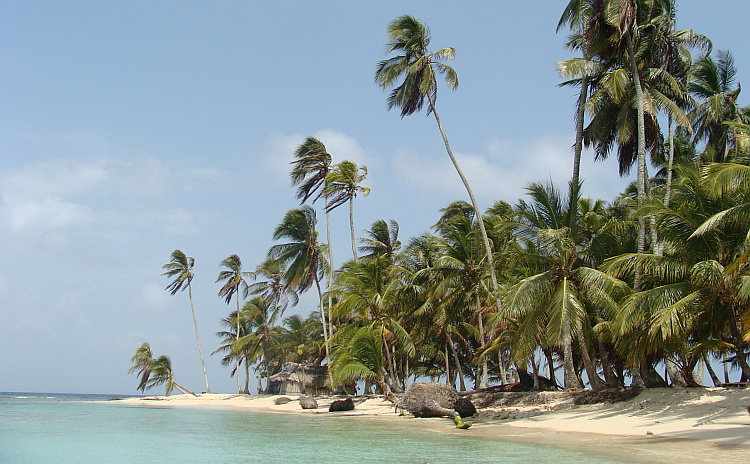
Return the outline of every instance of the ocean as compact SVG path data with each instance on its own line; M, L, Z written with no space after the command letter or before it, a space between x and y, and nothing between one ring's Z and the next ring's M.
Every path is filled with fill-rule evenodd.
M379 463L409 463L422 464L554 462L558 464L581 464L616 461L580 452L546 446L482 439L466 434L445 434L417 427L407 421L390 421L320 415L292 415L212 409L201 409L124 405L106 395L0 393L0 464L77 463L263 463L297 464L302 463L350 464Z

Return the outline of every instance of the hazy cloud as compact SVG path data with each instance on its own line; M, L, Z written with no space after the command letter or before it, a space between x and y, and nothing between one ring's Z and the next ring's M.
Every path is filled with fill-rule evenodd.
M530 182L552 180L556 185L563 186L567 183L572 172L572 151L570 147L570 138L558 137L545 137L523 143L494 139L487 144L486 152L482 154L455 153L458 163L476 195L488 201L503 200L513 202L525 194L525 186ZM447 155L441 157L418 154L409 149L402 149L393 158L394 170L402 179L426 192L442 192L457 196L465 196L465 189ZM626 181L620 178L610 162L593 164L590 156L584 156L580 173L584 181L584 194L609 200L622 190Z

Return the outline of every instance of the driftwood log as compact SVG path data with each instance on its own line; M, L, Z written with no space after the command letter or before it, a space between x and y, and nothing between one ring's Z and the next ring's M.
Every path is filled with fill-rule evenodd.
M299 400L300 405L302 409L317 409L318 405L315 399L310 396L304 395L300 395Z
M329 407L329 412L350 411L356 409L352 398L348 396L348 398L341 400L337 400L333 401Z
M399 401L396 407L407 411L417 417L449 417L453 419L457 428L469 428L471 423L462 420L462 416L456 409L456 402L459 396L456 390L452 387L444 384L436 383L413 383Z

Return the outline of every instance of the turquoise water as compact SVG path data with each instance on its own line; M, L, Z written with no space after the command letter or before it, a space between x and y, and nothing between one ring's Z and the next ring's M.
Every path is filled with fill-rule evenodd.
M288 464L324 462L328 464L375 463L428 463L432 464L546 462L585 464L599 462L614 462L588 455L549 447L479 439L466 435L446 435L391 421L364 420L350 417L305 416L202 409L129 406L106 400L109 395L90 395L84 399L75 395L40 395L33 397L27 394L0 395L0 463L263 463L281 463Z

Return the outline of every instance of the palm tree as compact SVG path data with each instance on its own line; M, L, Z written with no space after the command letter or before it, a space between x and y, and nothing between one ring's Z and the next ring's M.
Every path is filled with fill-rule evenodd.
M294 289L287 286L284 280L284 276L286 269L286 264L282 261L274 259L267 259L256 268L255 274L266 280L260 280L248 286L248 293L259 295L281 316L290 305L295 306L298 302L298 296Z
M434 273L436 284L435 292L439 297L441 305L449 305L465 308L472 308L472 319L476 319L478 328L478 344L482 348L486 343L484 306L486 298L490 293L487 286L481 239L478 233L476 222L472 220L474 211L469 207L470 215L458 214L451 214L451 210L461 210L461 202L455 202L444 209L443 218L434 226L442 235L436 239L440 255L437 260ZM480 354L478 358L479 374L478 388L486 388L489 386L487 358Z
M282 221L276 228L273 235L274 240L289 240L285 243L274 245L269 251L269 258L282 261L286 267L284 278L287 287L299 293L308 291L314 284L318 292L321 315L324 314L323 294L320 284L320 279L328 270L329 263L327 263L325 257L328 251L328 247L318 241L318 233L315 228L317 222L315 210L304 204L301 208L288 211ZM326 354L329 360L328 346L329 332L324 316L322 316L324 337L326 344Z
M148 342L144 342L136 351L134 355L131 359L133 365L128 372L130 374L137 372L137 374L140 378L140 382L138 387L143 393L144 392L150 376L151 374L151 367L154 361L152 351Z
M270 360L269 351L269 347L275 335L274 324L279 314L278 307L272 308L264 298L260 296L256 296L248 301L242 308L243 315L248 321L247 325L248 333L241 338L237 340L238 349L247 349L252 353L256 353L261 356L254 355L255 358L261 357L259 379L265 374L267 379L271 375L269 367ZM264 391L268 390L268 381L266 387ZM260 383L258 387L260 390Z
M390 22L387 29L389 40L387 53L398 52L403 54L379 62L376 69L375 80L382 89L392 88L403 75L404 81L392 90L388 98L388 109L395 107L401 108L401 118L421 110L426 97L429 104L427 114L433 114L442 136L449 157L466 189L478 219L482 216L472 190L457 161L453 154L436 110L437 86L436 74L444 75L449 88L454 89L458 87L458 77L455 70L441 61L455 58L455 50L449 46L430 53L427 48L431 40L429 28L425 24L409 15L404 15ZM492 250L483 221L479 221L492 282L492 286L498 311L500 310L497 279L494 268Z
M175 279L165 288L171 295L175 295L178 291L188 289L189 297L194 325L196 338L203 370L207 393L211 393L207 377L204 359L200 343L196 317L192 297L192 292L191 283L194 276L192 270L194 263L194 258L186 256L181 250L177 249L172 252L169 263L165 264L162 268L166 270L162 275Z
M714 162L722 162L728 158L732 136L731 128L723 123L727 121L748 122L743 120L743 116L737 104L737 98L741 89L740 85L734 86L735 77L737 72L732 54L727 51L718 51L718 61L706 54L694 64L692 72L692 80L689 87L692 94L703 100L690 115L695 125L695 141L707 139L706 149L711 153Z
M254 362L253 355L250 344L241 344L237 342L250 332L249 323L249 319L241 309L240 311L232 311L228 316L221 319L220 324L227 329L216 333L221 339L219 346L212 354L221 353L225 353L220 363L224 366L231 366L234 360L234 367L230 373L230 376L240 376L239 366L244 364L245 378L245 384L243 392L249 394L249 365Z
M346 263L338 273L334 285L334 291L337 301L333 309L335 315L341 319L355 322L349 327L370 326L382 339L381 346L383 350L384 368L384 379L391 391L401 392L400 380L392 354L400 348L408 355L413 355L414 347L410 337L399 321L401 316L400 297L401 282L392 273L391 263L382 256L365 261ZM347 339L347 335L343 333L336 341L337 346L342 338Z
M618 317L621 334L635 333L641 343L628 348L642 355L662 349L695 354L733 350L744 374L750 377L750 371L745 354L748 345L742 338L741 328L748 317L747 267L739 263L747 249L748 211L748 195L746 186L728 195L716 195L724 181L719 180L718 184L702 181L697 163L677 165L678 181L675 186L675 200L669 208L657 201L650 202L638 211L639 215L653 215L667 246L664 256L649 254L626 254L609 258L601 268L615 277L631 277L637 268L642 269L648 286L630 296L622 306ZM727 168L714 170L713 174L718 176L723 170L730 185L740 185L731 173L734 167L729 164ZM743 212L740 221L722 221L723 211ZM711 168L705 171L711 176Z
M355 232L353 214L353 201L357 194L361 193L365 196L369 195L371 189L360 185L367 175L367 168L364 166L358 167L356 163L350 160L347 160L340 163L336 164L326 178L325 195L330 198L326 208L327 213L348 201L349 205L350 227L351 231L352 249L354 260L358 260L356 249ZM361 169L362 174L359 173Z
M150 367L151 375L144 389L149 389L159 385L166 384L166 396L169 396L175 387L179 391L184 394L188 393L194 396L198 395L177 383L175 379L170 357L163 355L154 360Z
M234 254L226 258L220 263L220 267L225 268L219 274L215 283L223 282L224 284L219 291L218 295L225 298L226 303L230 304L233 295L236 301L237 310L238 314L240 310L240 293L241 289L246 297L248 285L245 278L255 278L255 274L251 272L243 272L241 260L238 255ZM240 318L237 318L237 340L239 339L240 327ZM238 393L242 393L240 382L239 374L237 374L237 381ZM236 358L236 366L237 372L239 372L239 358Z
M362 259L368 259L375 258L379 256L385 256L391 264L395 262L395 254L401 249L401 243L398 239L399 225L395 220L391 220L389 224L384 220L377 220L372 225L370 229L363 231L370 237L364 237L359 240L363 245L360 246L360 251L367 253Z
M331 170L332 157L327 151L325 145L314 137L308 137L296 150L294 154L296 160L292 162L293 167L290 173L292 185L298 187L297 197L303 204L310 198L313 203L323 196L325 196L327 246L328 262L332 264L333 260L330 231L329 199L325 191L325 185L326 179ZM330 290L333 276L329 274L328 279L329 300L328 305L328 323L326 323L326 313L321 302L321 316L325 331L329 333L333 331L330 315L330 308L332 304L330 296Z

